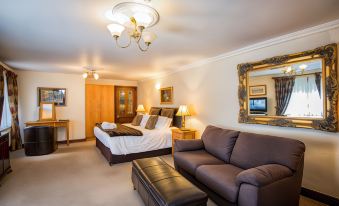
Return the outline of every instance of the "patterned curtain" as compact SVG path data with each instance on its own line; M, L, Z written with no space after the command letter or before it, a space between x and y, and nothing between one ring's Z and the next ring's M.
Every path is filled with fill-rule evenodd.
M0 64L0 124L1 122L3 109L4 99L4 73L3 73L4 71L2 67L1 66Z
M316 86L318 90L319 95L321 98L321 73L315 73L315 80Z
M289 76L291 77L282 77L274 78L275 82L276 100L277 103L276 108L276 114L277 116L281 116L284 115L289 103L293 89L295 81L295 77L293 76Z
M12 72L7 71L7 75L8 95L10 108L12 116L11 140L11 149L12 151L23 148L22 147L22 142L20 132L18 114L18 90L17 79L17 75Z

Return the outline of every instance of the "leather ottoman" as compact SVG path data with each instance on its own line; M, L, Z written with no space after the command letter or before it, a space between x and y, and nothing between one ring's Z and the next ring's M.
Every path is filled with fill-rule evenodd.
M134 160L132 163L132 180L134 187L138 192L143 200L146 206L179 206L183 205L188 206L205 206L208 199L206 194L191 183L182 176L177 171L162 160L157 157L155 158L149 158Z

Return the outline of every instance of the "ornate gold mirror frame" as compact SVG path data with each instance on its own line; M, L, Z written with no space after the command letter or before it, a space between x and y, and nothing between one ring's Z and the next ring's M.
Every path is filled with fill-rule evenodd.
M311 50L293 54L273 57L260 61L249 63L239 64L238 66L239 84L238 93L240 108L239 117L238 119L239 123L262 124L287 127L310 128L332 132L336 132L338 129L338 86L337 63L337 44L331 44ZM323 59L323 69L325 90L324 103L325 111L323 119L298 118L279 116L261 116L249 115L248 106L249 101L248 86L248 80L249 76L248 72L256 70L296 62L312 60L313 59Z

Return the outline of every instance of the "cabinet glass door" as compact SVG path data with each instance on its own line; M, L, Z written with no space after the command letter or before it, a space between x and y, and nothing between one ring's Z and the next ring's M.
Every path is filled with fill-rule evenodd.
M118 123L127 123L131 122L136 114L135 109L136 111L136 103L137 105L136 99L137 95L137 91L136 87L127 87L117 86L115 87L116 95L116 101L115 109L116 107L115 118L115 122Z

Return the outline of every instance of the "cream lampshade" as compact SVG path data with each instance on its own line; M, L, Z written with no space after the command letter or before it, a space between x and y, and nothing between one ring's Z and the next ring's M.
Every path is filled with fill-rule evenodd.
M187 106L188 105L180 105L180 106L177 113L176 112L176 116L180 116L184 117L182 119L182 125L181 130L186 130L185 125L185 116L191 116L191 115Z
M143 105L141 104L139 105L138 106L136 112L141 113L145 113L145 110Z

